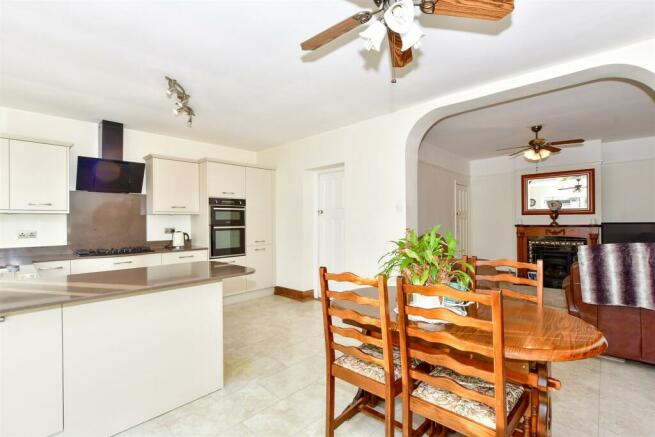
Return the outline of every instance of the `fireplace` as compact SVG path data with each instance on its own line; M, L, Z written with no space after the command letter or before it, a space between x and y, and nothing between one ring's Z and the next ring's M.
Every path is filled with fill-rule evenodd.
M544 265L544 286L552 288L562 288L563 280L569 275L571 266L577 259L577 249L579 245L584 245L587 243L586 239L565 237L532 237L528 239L528 258L529 262L533 263L542 258Z
M571 266L577 259L577 246L582 244L593 245L599 243L600 225L567 225L553 226L531 225L516 225L517 235L517 262L534 262L538 259L544 259L544 286L561 289L563 279L568 276ZM517 273L522 277L527 277L527 270L522 269Z

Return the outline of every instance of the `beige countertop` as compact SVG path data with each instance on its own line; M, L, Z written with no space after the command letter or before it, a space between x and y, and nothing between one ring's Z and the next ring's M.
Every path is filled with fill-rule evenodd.
M227 278L252 274L254 269L246 267L214 261L203 261L190 263L157 266L62 276L61 278L9 280L0 280L0 317L13 313L39 309L61 305L74 304L112 297L128 296L133 294L148 293L206 283L218 282Z

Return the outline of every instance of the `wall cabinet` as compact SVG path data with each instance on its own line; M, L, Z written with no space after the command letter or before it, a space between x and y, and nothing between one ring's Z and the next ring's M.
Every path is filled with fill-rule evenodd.
M200 213L199 168L199 163L151 156L146 156L146 180L148 214L196 214Z
M254 290L272 287L275 285L275 271L274 252L272 244L265 246L252 246L247 248L246 261L246 266L254 268L255 272L251 275L245 276L247 290Z
M49 144L41 142L2 138L0 142L0 208L6 212L67 213L69 209L69 184L68 180L69 168L68 164L70 146Z
M33 264L40 278L50 278L54 277L65 276L71 274L71 261L67 260L61 261L41 262Z
M274 176L273 171L265 169L253 168L246 168L246 201L247 205L246 218L247 232L246 236L247 240L247 245L269 245L273 243L274 218Z
M0 325L0 437L33 436L47 436L60 432L63 428L62 343L62 308L47 310L9 316Z
M208 197L229 198L244 198L246 189L246 169L241 166L218 163L209 161L207 164L207 191Z
M176 264L193 262L202 261L208 261L208 254L207 250L192 250L194 251L189 251L169 253L165 253L161 255L161 265Z
M160 265L162 261L162 254L147 254L145 255L124 256L116 257L107 257L97 258L77 259L71 261L71 274L77 274L95 272L117 270L145 267Z

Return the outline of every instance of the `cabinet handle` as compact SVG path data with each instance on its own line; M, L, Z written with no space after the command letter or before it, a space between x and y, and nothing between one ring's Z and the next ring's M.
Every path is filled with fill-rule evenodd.
M132 261L124 261L122 262L114 262L114 265L128 264L132 264L134 262Z
M47 268L43 267L37 267L37 270L42 271L62 270L65 268L62 266L57 266L55 267L51 267Z
M196 257L193 255L188 255L186 256L179 256L179 259L192 258Z
M34 203L30 202L29 204L28 202L28 206L52 206L53 204L49 202L45 203Z
M235 194L235 192L231 192L223 191L222 194L226 194L233 195Z
M257 251L264 251L267 249L263 248L257 248L253 250Z
M172 209L186 209L186 206L171 206Z
M256 240L253 242L258 243L264 243L267 241L265 240Z

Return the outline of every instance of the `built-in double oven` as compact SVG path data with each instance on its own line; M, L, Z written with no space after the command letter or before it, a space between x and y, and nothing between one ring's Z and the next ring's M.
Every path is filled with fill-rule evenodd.
M211 249L211 258L244 256L246 252L245 244L246 240L246 222L245 218L246 210L246 203L245 199L220 198L209 198Z

